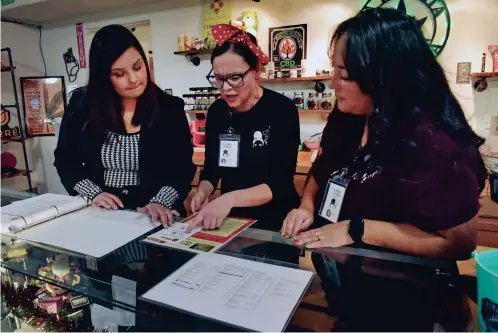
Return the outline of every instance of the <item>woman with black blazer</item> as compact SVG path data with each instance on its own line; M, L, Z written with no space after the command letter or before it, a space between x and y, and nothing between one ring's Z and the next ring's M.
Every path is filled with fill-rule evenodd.
M183 202L190 189L190 185L195 173L195 166L192 161L193 151L190 132L184 110L183 100L166 94L152 82L146 56L136 37L125 26L111 25L100 29L95 35L90 48L89 67L90 72L88 85L73 92L62 122L58 143L55 152L55 165L63 185L71 196L79 194L92 200L93 206L109 209L127 208L151 215L153 221L168 225L172 223L173 217L184 211Z

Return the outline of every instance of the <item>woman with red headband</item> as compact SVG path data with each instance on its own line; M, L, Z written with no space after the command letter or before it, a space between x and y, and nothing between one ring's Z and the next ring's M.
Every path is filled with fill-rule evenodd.
M211 61L213 68L206 77L212 86L219 89L222 97L211 106L208 112L206 126L206 158L197 193L192 199L191 210L199 213L191 227L202 225L206 229L220 228L226 215L257 219L256 227L273 230L279 230L287 213L299 205L299 197L294 187L293 178L295 172L300 134L298 112L292 100L276 92L259 86L258 81L261 68L269 62L268 58L258 46L255 37L229 25L216 25L211 28L218 45L212 53ZM211 202L208 200L221 179L221 196Z

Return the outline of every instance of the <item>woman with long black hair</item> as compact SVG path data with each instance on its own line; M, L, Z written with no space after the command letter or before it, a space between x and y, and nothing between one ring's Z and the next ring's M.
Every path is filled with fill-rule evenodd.
M484 142L473 131L467 122L463 110L450 90L444 73L428 46L416 20L397 11L388 9L372 9L360 13L340 24L331 38L330 53L334 72L330 84L337 97L337 106L328 119L321 143L322 153L314 164L300 207L289 213L282 227L283 233L298 235L294 243L310 247L338 247L360 242L422 256L458 259L468 258L476 243L476 218L479 208L478 197L483 188L487 173L477 148ZM312 226L320 228L302 232Z
M184 111L184 104L182 99L168 95L152 82L146 56L138 40L127 28L119 25L109 25L99 30L95 35L91 44L89 60L89 80L87 86L74 91L64 116L55 155L55 165L63 185L71 195L79 194L92 200L94 206L110 209L126 208L149 214L155 222L161 221L164 225L173 223L173 215L179 215L178 211L184 211L183 202L189 191L195 170L192 158L193 151L190 131Z

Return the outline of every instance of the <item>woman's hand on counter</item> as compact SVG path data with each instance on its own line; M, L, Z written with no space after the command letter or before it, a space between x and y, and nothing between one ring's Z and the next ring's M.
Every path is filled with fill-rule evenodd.
M349 245L355 243L349 234L349 221L342 221L335 223L329 224L323 227L303 232L296 237L295 242L296 245L305 245L306 248L317 248L328 247L335 248Z
M223 223L224 219L227 217L234 205L234 198L232 193L226 193L209 203L200 210L193 223L192 222L186 232L189 232L196 227L201 226L205 229L210 230L220 228Z
M286 238L291 237L295 237L300 232L309 228L313 224L314 220L313 210L302 206L289 212L286 218L283 223L281 231L282 236Z
M95 197L92 202L92 206L94 207L117 210L119 208L117 207L124 208L124 206L121 200L116 196L110 193L106 192L102 192Z
M149 215L154 223L157 223L161 222L164 227L170 226L173 222L173 216L179 216L179 213L175 210L171 210L162 205L158 203L150 203L145 206L137 208L138 213L143 213Z
M198 190L192 199L191 204L191 209L192 213L196 213L202 208L209 203L209 195L204 192L206 191Z

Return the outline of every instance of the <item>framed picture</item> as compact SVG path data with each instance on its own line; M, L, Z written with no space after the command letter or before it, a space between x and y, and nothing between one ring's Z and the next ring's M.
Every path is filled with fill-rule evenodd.
M164 90L166 94L171 95L173 95L173 93L172 89L166 89Z
M66 97L65 85L63 76L47 76L43 77L20 77L24 113L26 134L28 137L39 136L47 136L55 135L54 118L60 120L63 116L67 102Z
M275 70L280 70L284 71L288 70L301 68L302 64L302 60L307 58L307 24L297 24L299 25L283 26L269 28L269 53L270 59L274 64Z

